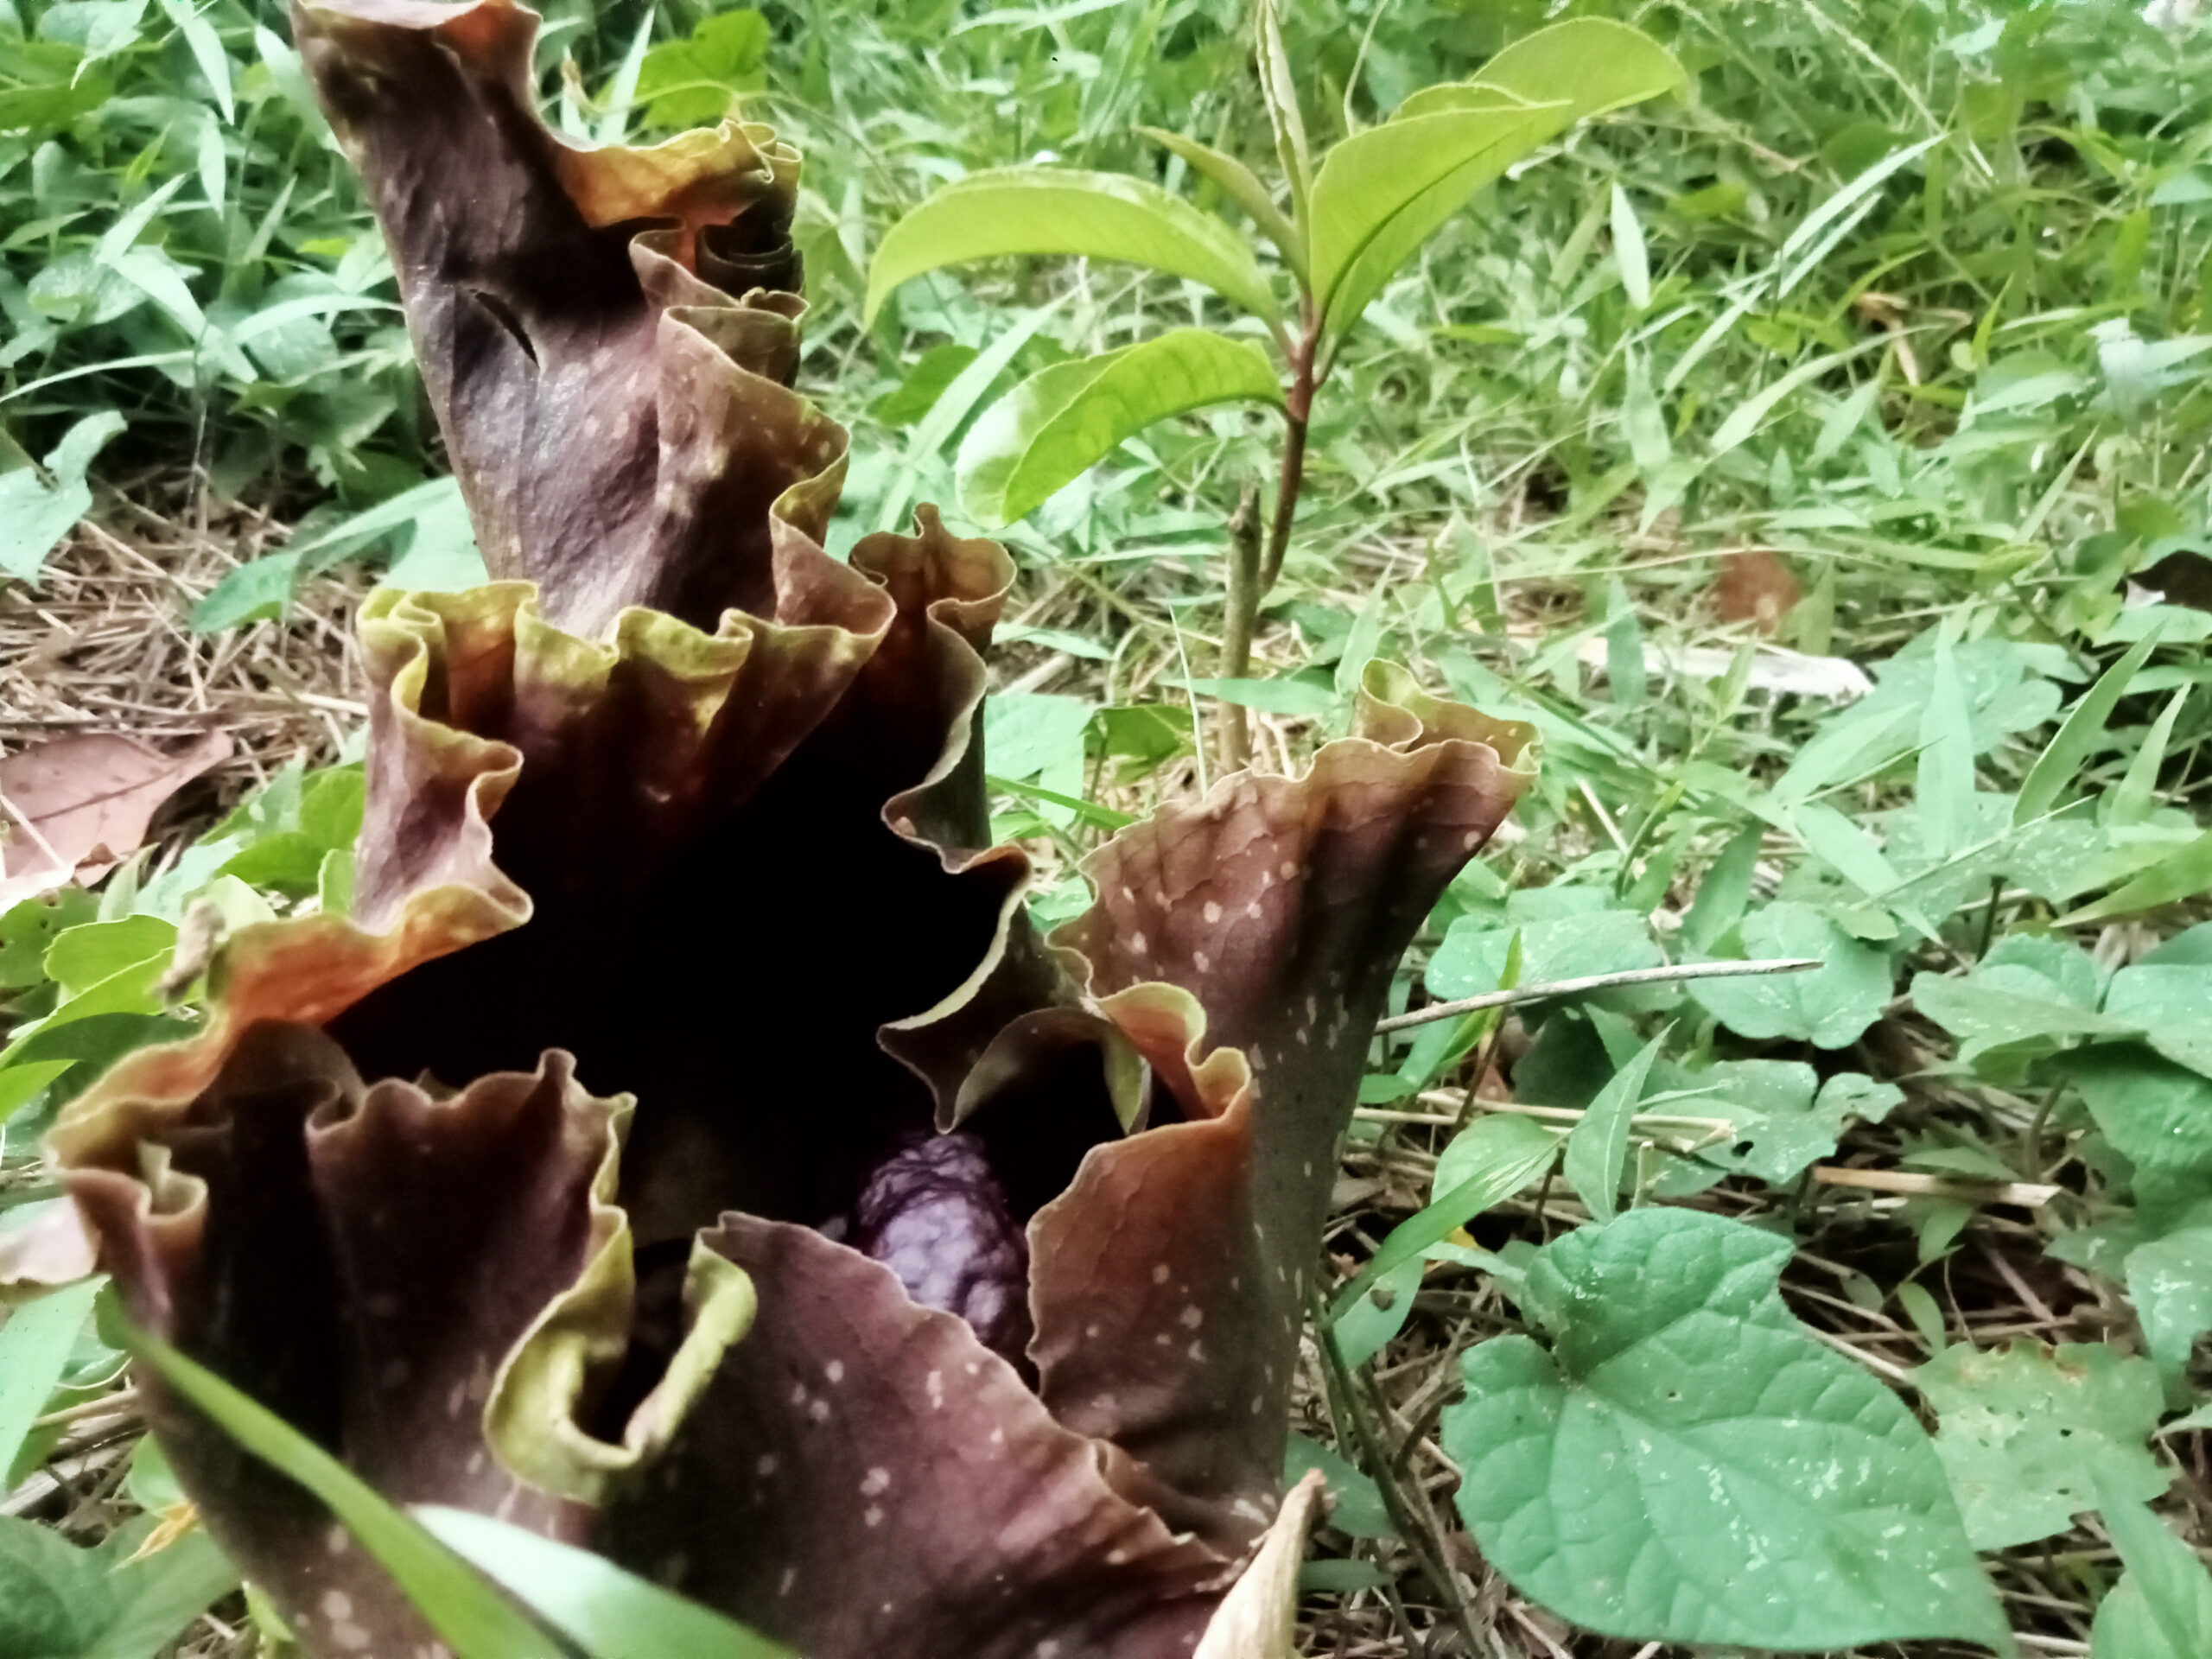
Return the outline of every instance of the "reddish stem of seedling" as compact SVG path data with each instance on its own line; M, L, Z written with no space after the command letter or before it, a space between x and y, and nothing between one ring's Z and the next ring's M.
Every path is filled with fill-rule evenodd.
M1258 607L1280 575L1294 520L1302 481L1312 401L1319 382L1315 371L1320 325L1309 300L1305 305L1302 335L1289 352L1292 382L1285 399L1286 426L1274 512L1262 545L1254 504L1247 499L1230 523L1230 568L1221 671L1224 678L1242 679L1249 674ZM1243 768L1249 760L1249 716L1243 705L1225 705L1222 748L1224 769Z

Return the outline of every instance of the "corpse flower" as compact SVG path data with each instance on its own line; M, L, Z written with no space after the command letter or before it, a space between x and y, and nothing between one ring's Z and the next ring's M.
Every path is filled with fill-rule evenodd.
M390 1499L473 1510L601 1553L820 1659L1241 1659L1284 1624L1312 1491L1280 1498L1287 1409L1335 1153L1395 963L1440 891L1526 787L1532 734L1371 673L1355 722L1300 779L1242 773L1122 833L1087 862L1097 904L1047 943L1027 923L1022 853L989 846L978 715L989 635L1014 572L996 544L951 537L925 508L913 536L869 536L840 564L821 545L842 470L846 435L797 394L796 157L763 129L731 123L649 149L570 148L537 120L528 84L536 18L506 1L349 0L295 12L302 52L390 238L418 354L494 582L458 595L378 592L360 623L374 692L355 910L245 928L214 962L208 1019L190 1041L134 1054L68 1109L51 1149L136 1319L311 1435ZM435 1655L435 1634L327 1511L148 1376L149 1419L211 1529L318 1655Z

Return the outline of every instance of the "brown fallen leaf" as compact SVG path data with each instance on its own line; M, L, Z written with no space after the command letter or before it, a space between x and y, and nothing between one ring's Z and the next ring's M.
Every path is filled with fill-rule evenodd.
M209 732L182 752L170 756L123 734L94 734L54 739L0 760L0 909L76 880L92 880L141 845L154 813L176 790L230 757L234 745L228 733Z
M1775 554L1762 549L1748 549L1723 555L1720 572L1713 589L1719 614L1725 622L1751 622L1761 634L1771 635L1802 596L1802 588L1788 567Z

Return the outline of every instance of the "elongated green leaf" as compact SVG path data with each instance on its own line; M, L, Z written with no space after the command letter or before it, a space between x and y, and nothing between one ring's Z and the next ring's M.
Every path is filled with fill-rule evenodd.
M1664 1036L1650 1041L1604 1086L1567 1139L1562 1171L1597 1223L1611 1222L1618 1212L1618 1197L1628 1148L1630 1119Z
M1276 143L1279 159L1291 186L1294 219L1302 226L1310 224L1310 199L1313 185L1311 153L1286 48L1282 41L1276 0L1260 0L1255 9L1255 56L1264 101Z
M1945 135L1941 133L1896 151L1865 170L1808 214L1785 241L1775 261L1778 296L1786 295L1808 274L1818 266L1876 202L1876 192L1894 174L1943 141Z
M162 0L163 10L184 37L195 63L208 83L226 124L234 119L232 89L229 62L215 29L204 15L194 10L189 0Z
M1339 1292L1331 1308L1332 1319L1342 1319L1385 1275L1414 1259L1477 1215L1516 1193L1542 1173L1557 1154L1559 1140L1526 1117L1500 1115L1483 1117L1452 1141L1439 1161L1433 1203L1394 1229L1362 1272Z
M899 221L884 238L870 270L865 315L869 322L893 289L915 276L943 266L1008 254L1063 254L1135 263L1203 283L1264 319L1279 315L1275 299L1245 244L1226 225L1156 186L1119 175L1020 165L973 174L941 189Z
M1236 202L1281 251L1303 287L1308 279L1305 238L1289 219L1278 208L1263 182L1241 161L1198 141L1155 127L1140 126L1137 130L1179 156Z
M251 1398L148 1332L133 1330L127 1336L132 1353L253 1453L303 1486L326 1504L403 1589L459 1659L562 1659L560 1644L505 1600L465 1561L408 1515L392 1506L327 1452Z
M1390 122L1337 146L1324 160L1308 226L1313 245L1313 283L1332 334L1343 332L1429 236L1510 165L1576 122L1674 90L1687 81L1673 56L1637 29L1602 18L1575 18L1535 31L1493 56L1474 81L1428 88L1408 99ZM1459 153L1432 155L1429 168L1393 175L1388 157L1409 137L1417 149L1424 138L1460 143ZM1324 187L1334 167L1338 181L1327 191L1331 203L1374 190L1367 207L1388 211L1361 215L1335 233L1327 231ZM1498 143L1485 143L1479 130L1484 120L1503 120L1516 109L1527 124ZM1465 124L1456 129L1414 125L1440 117L1459 117ZM1322 253L1324 238L1352 228L1332 257ZM1363 143L1395 126L1411 129L1387 143Z
M2158 779L2175 724L2196 688L2186 684L2177 688L2153 721L2120 782L2111 796L2107 823L2115 829L2137 824L2148 818L2157 803Z
M1433 86L1414 93L1400 106L1396 119L1451 107L1473 85L1502 89L1530 104L1566 100L1573 110L1569 120L1592 118L1686 86L1688 80L1678 62L1650 37L1629 25L1602 17L1577 17L1540 29L1508 45L1486 62L1471 82Z
M2113 710L2157 645L2158 632L2155 628L2105 672L2074 706L2055 736L2031 767L2016 798L2012 817L2012 827L2020 827L2051 810L2098 747Z
M2195 1553L2121 1486L2100 1478L2100 1506L2107 1529L2126 1567L2124 1576L2098 1607L2092 1629L2092 1659L2199 1659L2212 1649L2212 1576Z
M1289 1436L1286 1452L1284 1485L1293 1485L1312 1470L1321 1471L1333 1501L1327 1524L1349 1536L1372 1538L1395 1537L1397 1532L1389 1517L1387 1506L1375 1481L1338 1452L1294 1430Z
M1919 725L1920 750L1916 764L1916 812L1924 850L1931 861L1941 861L1967 843L1976 823L1973 737L1949 631L1938 632L1933 652L1933 687Z
M912 431L899 468L880 500L875 528L880 531L899 529L924 465L933 458L1012 362L1015 355L1067 300L1073 289L1045 305L1029 308L953 378Z
M1238 706L1293 717L1316 717L1328 715L1336 707L1336 696L1326 687L1302 680L1286 678L1235 678L1195 677L1187 680L1165 682L1180 689Z
M1843 352L1829 353L1810 360L1783 375L1732 410L1713 437L1707 459L1716 460L1749 439L1770 411L1785 398L1815 379L1867 351L1883 348L1887 344L1885 337Z
M2183 845L2104 898L2060 918L2055 926L2074 926L2149 910L2187 899L2212 890L2212 830Z
M1785 1308L1775 1287L1791 1241L1700 1211L1651 1207L1573 1231L1543 1249L1530 1266L1519 1301L1544 1340L1508 1335L1478 1344L1463 1359L1468 1399L1444 1414L1441 1442L1466 1471L1457 1504L1488 1560L1524 1594L1597 1632L1641 1640L1821 1650L1915 1637L1955 1636L2010 1646L1999 1605L1977 1566L1937 1457L1913 1414L1883 1382L1817 1341Z
M1610 215L1616 262L1629 302L1639 312L1649 308L1650 302L1650 276L1647 244L1633 204L1620 185L1612 186Z
M65 1370L71 1351L87 1319L100 1281L91 1279L57 1289L15 1308L0 1326L0 1487L5 1487L9 1471Z
M1508 93L1490 92L1485 105L1391 121L1352 136L1327 152L1314 181L1309 230L1313 292L1333 330L1347 328L1400 264L1479 188L1541 145L1570 118L1564 101L1531 107ZM1387 269L1364 258L1377 245L1389 259Z
M790 1650L696 1603L624 1571L599 1556L481 1515L442 1506L422 1505L412 1512L429 1534L472 1563L598 1659L790 1659Z
M1358 1368L1382 1351L1403 1329L1426 1271L1427 1262L1418 1255L1402 1262L1373 1283L1331 1326L1342 1361L1347 1368Z
M977 420L962 445L957 467L963 510L986 524L1005 524L1026 516L1128 438L1154 421L1196 408L1236 400L1281 401L1282 394L1274 370L1257 348L1197 328L1183 328L1141 344L1047 368L1014 388Z

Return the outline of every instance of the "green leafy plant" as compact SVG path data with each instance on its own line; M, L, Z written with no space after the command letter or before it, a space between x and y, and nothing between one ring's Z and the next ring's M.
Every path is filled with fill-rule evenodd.
M1232 522L1222 680L1247 677L1257 608L1280 577L1298 508L1315 396L1327 384L1343 340L1381 289L1433 232L1507 170L1578 122L1681 87L1682 72L1665 51L1636 30L1603 19L1574 19L1535 33L1490 60L1476 79L1417 92L1390 118L1317 156L1309 143L1273 0L1256 8L1260 79L1290 200L1287 211L1243 161L1190 137L1150 128L1147 132L1237 207L1274 248L1296 287L1295 310L1287 314L1250 245L1225 222L1141 177L1039 166L987 169L956 181L908 214L885 236L870 269L865 312L871 318L901 283L944 266L1007 254L1066 254L1132 263L1207 286L1258 321L1281 356L1280 371L1254 345L1197 327L1041 371L1011 391L971 427L958 455L962 506L988 525L1017 521L1147 425L1169 416L1243 400L1275 404L1285 423L1271 517L1262 524L1253 493ZM1242 704L1229 702L1224 762L1241 766L1249 756Z

